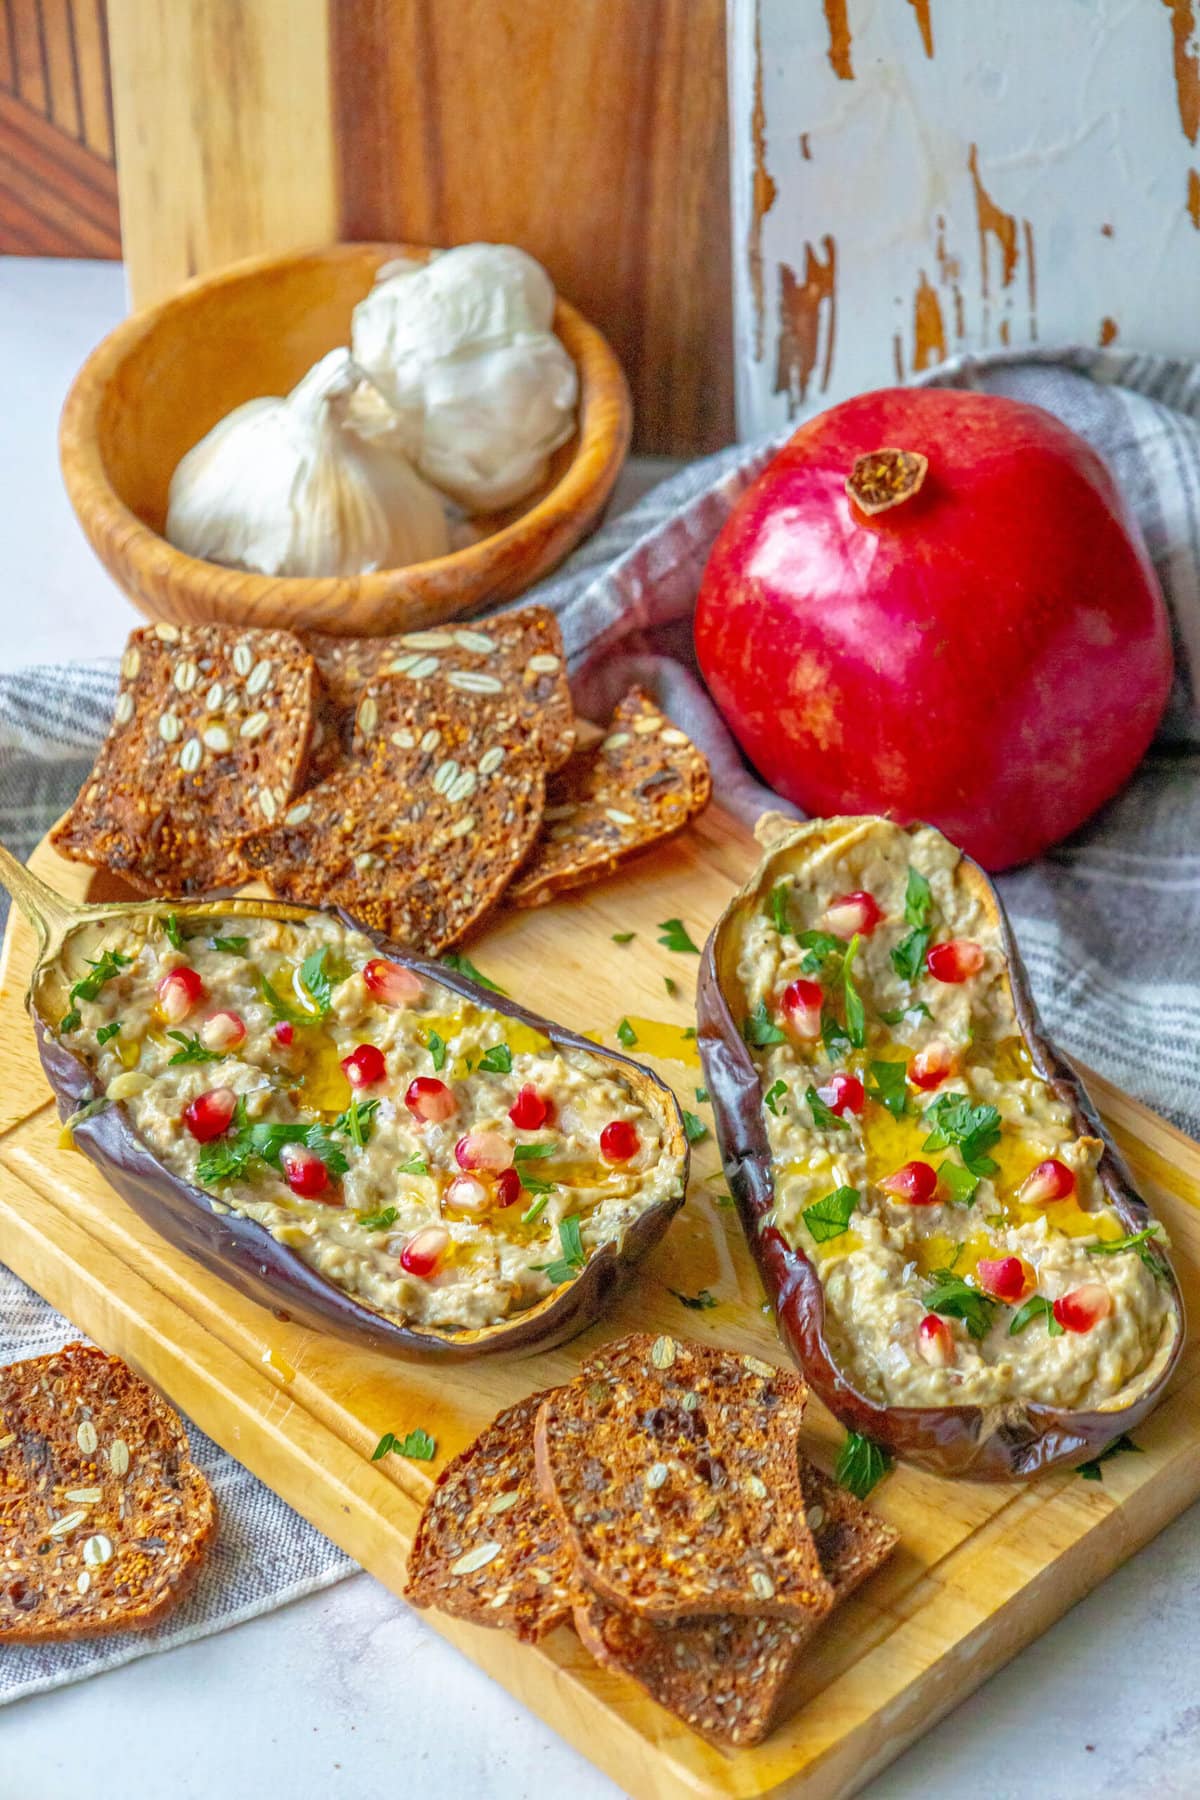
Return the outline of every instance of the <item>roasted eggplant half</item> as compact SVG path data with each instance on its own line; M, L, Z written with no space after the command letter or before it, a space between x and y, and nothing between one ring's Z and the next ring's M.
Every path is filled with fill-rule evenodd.
M39 957L27 997L43 1066L76 1145L147 1222L206 1267L279 1315L398 1356L451 1358L544 1351L595 1322L665 1230L685 1195L689 1148L675 1097L648 1069L543 1019L449 967L409 955L340 914L253 898L71 907L3 852L0 872L39 933Z
M820 1397L848 1428L939 1474L985 1479L1024 1477L1087 1458L1144 1418L1160 1397L1184 1343L1184 1308L1165 1242L1076 1074L1043 1033L1017 946L996 891L980 868L929 826L904 829L881 817L842 817L787 827L715 926L704 951L698 994L699 1044L727 1175L783 1339Z

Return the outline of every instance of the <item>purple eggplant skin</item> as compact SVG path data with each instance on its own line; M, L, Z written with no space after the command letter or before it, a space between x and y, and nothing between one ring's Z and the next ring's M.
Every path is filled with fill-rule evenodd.
M1173 1269L1168 1265L1177 1322L1173 1345L1144 1393L1120 1410L1081 1412L1018 1399L996 1407L888 1407L861 1394L837 1364L824 1335L825 1303L820 1273L801 1248L793 1248L768 1218L775 1204L772 1169L759 1075L725 997L721 980L738 908L773 885L775 858L786 845L768 854L759 872L717 922L704 947L697 992L698 1042L724 1166L747 1240L773 1308L780 1336L822 1402L851 1431L862 1434L896 1456L943 1476L985 1480L1024 1479L1090 1459L1121 1433L1133 1430L1159 1402L1186 1340L1183 1301ZM1151 1214L1076 1073L1044 1033L1021 956L999 896L980 867L964 855L958 872L975 890L1000 929L1017 1020L1034 1067L1072 1111L1077 1131L1100 1139L1105 1147L1097 1170L1107 1196L1129 1234L1152 1224Z
M456 1332L406 1323L375 1310L331 1283L253 1220L236 1213L214 1211L207 1193L163 1167L134 1127L126 1106L118 1101L80 1121L73 1129L74 1145L95 1164L115 1191L166 1240L280 1318L335 1335L359 1346L411 1360L458 1361L485 1355L531 1356L557 1346L595 1323L632 1281L639 1261L659 1242L685 1197L689 1150L678 1103L668 1086L644 1066L541 1018L506 997L484 989L440 964L414 957L340 913L339 922L371 939L381 954L467 1000L535 1028L560 1049L578 1049L617 1066L664 1123L667 1146L683 1155L680 1192L648 1209L633 1222L620 1246L609 1244L592 1253L581 1273L528 1309L493 1326ZM92 1076L86 1065L39 1015L29 999L41 1061L64 1121L80 1110L93 1097ZM205 917L239 916L235 901L204 908ZM296 919L305 909L264 907L260 901L253 916L278 913ZM196 901L163 904L186 914Z

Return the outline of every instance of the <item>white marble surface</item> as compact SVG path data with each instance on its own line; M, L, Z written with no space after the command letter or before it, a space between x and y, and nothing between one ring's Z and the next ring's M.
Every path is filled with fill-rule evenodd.
M568 1792L574 1800L607 1800L619 1791L434 1635L419 1618L363 1574L249 1625L5 1709L0 1720L0 1800L75 1800L83 1792L139 1794L146 1800L245 1800L279 1792L294 1800L392 1800L419 1787L428 1800L509 1800ZM1200 1794L1200 1658L1195 1647L1200 1605L1200 1507L1186 1515L922 1740L867 1790L879 1800L957 1800L974 1793L996 1800L1090 1800L1098 1794L1193 1800ZM133 616L88 554L59 490L53 439L58 408L75 365L123 308L120 271L96 265L23 265L0 258L0 354L7 404L0 408L0 478L5 566L0 588L0 667L116 652Z

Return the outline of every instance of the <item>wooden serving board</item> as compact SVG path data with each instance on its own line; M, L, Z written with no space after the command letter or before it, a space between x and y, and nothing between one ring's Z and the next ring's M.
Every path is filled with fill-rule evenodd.
M573 1344L534 1358L440 1369L404 1364L280 1322L169 1248L106 1187L83 1156L64 1149L22 1000L33 957L32 933L14 917L0 963L0 1257L90 1336L146 1373L199 1425L397 1594L420 1507L436 1472L503 1404L569 1377L585 1350L631 1329L663 1331L783 1359L733 1211L717 1202L724 1189L712 1136L697 1146L688 1203L619 1309ZM822 1631L796 1685L796 1710L763 1746L729 1755L708 1745L618 1676L598 1669L566 1628L534 1650L496 1633L429 1614L432 1624L640 1800L787 1795L809 1800L851 1793L1200 1494L1200 1368L1190 1339L1169 1397L1136 1435L1144 1454L1113 1459L1099 1484L1061 1473L1021 1487L953 1483L901 1467L877 1490L872 1503L901 1530L900 1552ZM539 911L503 915L469 953L482 969L535 1009L612 1041L622 1015L663 1022L663 1046L685 1049L697 960L658 946L658 921L680 915L698 943L757 856L745 830L714 809L682 838L647 857L629 873ZM1169 1229L1192 1317L1200 1317L1200 1147L1098 1079L1092 1088L1143 1191ZM435 1465L369 1458L383 1431L432 1430L440 1449ZM31 864L68 896L87 891L90 872L64 863L43 843ZM842 1432L814 1401L805 1428L806 1447L829 1468ZM700 1068L650 1056L690 1110L712 1119L695 1095ZM713 1310L687 1311L676 1296L708 1288L719 1302ZM635 940L619 948L611 934L631 931Z

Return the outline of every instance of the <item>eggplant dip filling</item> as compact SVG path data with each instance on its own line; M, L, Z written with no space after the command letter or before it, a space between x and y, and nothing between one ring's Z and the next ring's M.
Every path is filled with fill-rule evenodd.
M1177 1329L1169 1274L1155 1246L1167 1243L1157 1224L1131 1235L1109 1202L1096 1171L1103 1144L1078 1132L1070 1106L1036 1073L1016 1018L1000 930L959 872L959 852L931 827L903 831L881 820L779 865L782 876L743 926L737 964L745 1039L760 1075L776 1195L770 1222L818 1268L825 1296L825 1341L844 1374L872 1401L895 1406L995 1405L1018 1397L1077 1410L1128 1405L1160 1371Z
M531 1025L475 1003L379 953L366 937L328 917L302 922L238 917L180 921L172 915L112 926L66 949L57 1035L93 1072L97 1099L124 1102L134 1127L160 1162L223 1206L253 1219L332 1283L384 1314L432 1326L477 1329L521 1313L577 1274L601 1245L620 1244L637 1217L682 1190L683 1158L667 1141L666 1127L611 1061L553 1043Z

